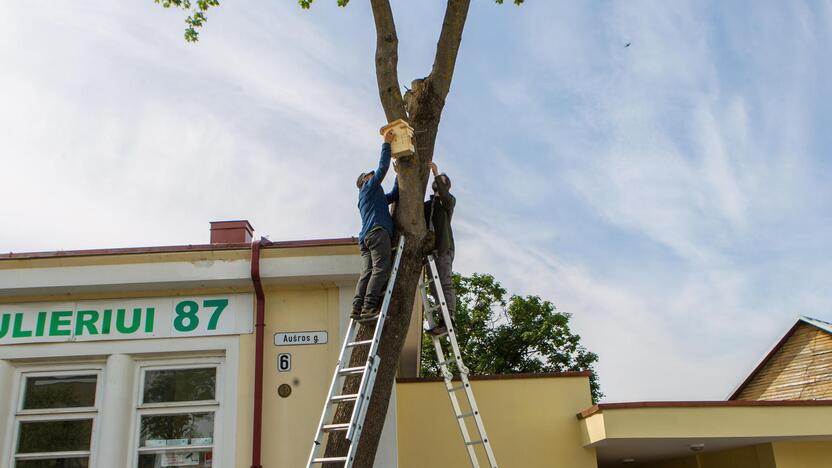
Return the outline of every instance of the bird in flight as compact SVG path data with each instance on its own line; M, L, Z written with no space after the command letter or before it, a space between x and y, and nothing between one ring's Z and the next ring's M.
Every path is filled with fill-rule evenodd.
M631 42L627 42L625 45L625 48L629 47L631 44Z

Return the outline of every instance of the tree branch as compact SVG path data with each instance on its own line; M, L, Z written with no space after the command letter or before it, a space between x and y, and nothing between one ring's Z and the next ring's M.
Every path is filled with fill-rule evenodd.
M443 24L438 43L431 76L431 80L434 92L444 101L449 91L465 24L471 0L448 0Z
M377 38L377 45L375 58L377 82L381 103L389 123L399 118L407 120L407 115L402 97L397 73L398 51L398 40L392 11L388 0L371 0L371 5L374 18Z

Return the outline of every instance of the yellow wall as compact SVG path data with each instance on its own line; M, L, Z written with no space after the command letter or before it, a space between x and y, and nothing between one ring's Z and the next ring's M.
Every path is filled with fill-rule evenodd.
M699 456L701 468L760 468L763 466L759 458L757 450L754 446L749 446L736 449L727 450L713 453L706 453Z
M264 466L271 468L294 468L305 465L340 348L339 335L339 321L338 288L323 289L271 290L266 293L266 315L264 369L263 444L262 458ZM329 334L327 345L273 346L273 336L275 332L327 330ZM284 352L292 353L292 371L283 373L277 372L277 354ZM247 444L238 447L238 459L246 462L242 466L250 466L250 439ZM277 393L278 387L283 384L292 386L292 394L287 398L281 398ZM249 341L253 355L254 340L253 335ZM251 399L247 394L240 397ZM247 384L241 381L241 387Z
M827 468L832 466L832 442L779 442L773 444L775 458L777 468Z
M820 434L832 436L832 406L744 406L740 407L658 407L606 409L585 419L582 425L589 427L595 418L603 416L603 431L589 431L589 441L595 443L605 439L676 438L799 437L815 437Z
M238 386L237 417L236 440L235 467L246 467L251 466L252 430L253 412L254 360L255 334L240 335L240 345L238 375Z
M705 453L671 460L648 463L638 464L638 468L775 468L770 444L755 445L709 453Z
M696 456L688 456L690 457L679 458L671 460L644 463L640 463L632 467L635 468L702 468Z
M832 467L832 442L776 442L771 444L762 444L717 452L694 455L687 457L664 461L647 463L639 463L633 467L638 468L827 468Z
M594 449L582 448L580 427L575 414L591 405L589 383L586 377L546 377L472 381L472 386L500 468L521 467L525 468L548 467L596 468ZM470 464L443 382L397 383L399 468L448 467L464 467ZM487 460L482 452L481 461Z

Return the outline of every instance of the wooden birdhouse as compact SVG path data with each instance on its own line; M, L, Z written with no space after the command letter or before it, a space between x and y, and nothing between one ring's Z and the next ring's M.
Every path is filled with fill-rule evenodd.
M380 128L381 136L391 129L395 132L395 137L391 144L392 156L394 159L402 157L406 157L415 154L414 131L412 127L403 119L398 119Z

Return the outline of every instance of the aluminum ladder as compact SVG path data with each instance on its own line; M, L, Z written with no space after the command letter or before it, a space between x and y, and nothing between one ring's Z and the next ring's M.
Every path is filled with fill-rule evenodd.
M392 269L383 300L380 312L376 317L364 320L351 319L342 344L339 356L308 461L306 467L310 468L322 463L343 463L345 468L351 468L354 461L363 426L381 359L377 352L397 275L404 246L404 236L400 236ZM345 432L349 450L345 456L331 457L318 457L317 453L323 446L324 433ZM349 423L326 423L332 418L337 405L354 402ZM367 361L364 365L356 367L348 367L354 348L369 346ZM337 394L343 387L345 377L362 375L357 394ZM357 332L360 324L367 326L375 321L375 330L371 339L356 341Z
M479 468L480 464L475 448L478 444L483 446L491 468L497 468L497 463L476 402L468 377L469 371L464 364L461 353L442 289L434 257L429 254L420 286L420 291L424 309L424 314L431 328L435 327L434 313L441 311L447 331L436 335L431 335L438 362L451 403L457 421L473 468ZM473 419L479 436L478 440L471 440L466 421L469 417ZM463 391L468 401L470 411L463 414L457 395L458 391ZM453 354L452 359L447 359L443 348L442 337L447 337ZM449 364L456 364L459 374L459 385L453 385L453 374L449 368ZM435 289L438 305L432 307L428 299L431 284ZM428 281L424 282L426 276Z

